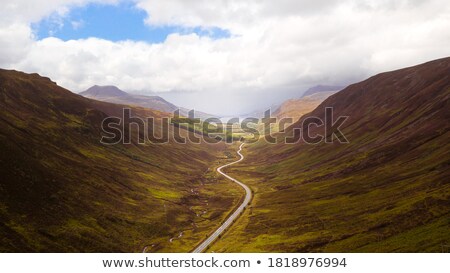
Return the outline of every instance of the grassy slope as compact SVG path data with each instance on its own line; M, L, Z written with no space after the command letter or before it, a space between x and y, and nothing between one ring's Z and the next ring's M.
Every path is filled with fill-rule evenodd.
M247 210L232 230L212 247L211 251L246 251L267 252L271 251L366 252L441 252L441 245L450 245L450 148L449 139L450 57L410 68L380 74L360 83L355 84L332 96L309 115L323 117L324 106L333 106L337 115L351 116L342 128L351 144L285 145L270 145L260 142L245 148L246 160L230 168L229 173L251 186L255 193L251 208ZM295 126L300 127L301 119ZM316 132L323 133L319 127Z
M30 75L13 71L0 70L0 246L0 252L86 252L141 251L145 245L153 245L148 251L189 251L215 226L220 223L239 197L239 189L226 180L218 179L208 168L225 154L228 148L223 145L135 145L100 145L100 122L108 115L120 116L122 106L90 100L74 94L35 74ZM133 112L137 116L161 118L165 113L134 107ZM184 230L186 235L170 244L169 238L177 235ZM196 216L196 210L207 210L218 212ZM216 183L224 183L220 188Z

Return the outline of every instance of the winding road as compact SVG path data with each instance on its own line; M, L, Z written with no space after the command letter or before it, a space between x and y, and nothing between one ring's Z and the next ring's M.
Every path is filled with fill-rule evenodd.
M244 142L239 147L237 154L241 157L238 160L224 165L217 168L217 172L239 185L245 190L246 194L244 200L240 206L234 211L232 215L228 217L226 221L196 248L191 252L196 253L200 253L206 250L225 230L231 226L234 220L236 220L250 202L252 197L252 193L249 187L241 182L224 173L222 170L224 168L239 162L243 160L244 156L241 153Z

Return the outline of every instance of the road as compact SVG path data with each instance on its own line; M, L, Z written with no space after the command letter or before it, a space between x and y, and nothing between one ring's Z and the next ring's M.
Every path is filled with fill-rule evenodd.
M228 179L238 184L245 190L246 194L244 200L241 204L227 220L216 230L195 249L194 248L193 253L200 253L206 250L225 230L231 226L234 220L236 220L250 202L252 197L252 193L249 187L239 181L224 173L222 170L224 168L239 162L243 160L244 156L241 153L244 143L242 143L238 149L237 154L241 157L238 160L224 165L217 168L217 172L224 176Z

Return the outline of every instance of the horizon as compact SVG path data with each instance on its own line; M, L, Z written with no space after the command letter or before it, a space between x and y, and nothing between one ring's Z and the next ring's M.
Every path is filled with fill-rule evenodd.
M322 85L318 85L312 86L304 90L297 92L288 93L283 97L279 96L277 101L275 102L272 101L270 104L262 105L259 104L253 108L249 109L246 108L243 112L239 112L219 113L214 110L208 111L201 109L191 107L189 102L196 99L202 99L202 94L195 93L191 92L179 92L175 91L158 93L156 92L151 92L145 93L137 91L131 91L122 89L118 86L112 85L93 85L85 90L78 92L73 92L76 94L82 95L81 93L88 91L90 88L97 87L103 88L104 87L113 87L117 88L121 91L125 92L131 95L150 96L157 96L178 107L196 111L202 112L216 116L221 118L234 117L246 117L253 113L258 112L263 112L266 110L275 108L287 100L292 99L299 99L309 90L318 87L333 87L335 86ZM332 90L332 88L328 91L339 91L345 88L347 86L343 86L338 90ZM235 98L231 98L232 101Z
M4 49L0 58L0 67L38 73L77 93L93 85L114 85L128 92L146 95L156 94L179 106L222 115L235 115L251 112L299 95L309 87L319 85L347 85L358 82L378 73L418 64L450 55L450 36L445 34L450 27L450 7L440 0L422 2L414 1L338 1L316 2L286 0L275 5L269 1L250 1L240 4L234 1L222 3L214 2L204 5L200 2L139 0L58 0L57 2L39 1L16 1L5 6L0 12L0 46Z

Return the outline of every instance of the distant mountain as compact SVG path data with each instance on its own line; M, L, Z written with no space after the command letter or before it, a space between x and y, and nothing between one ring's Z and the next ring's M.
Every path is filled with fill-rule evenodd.
M210 178L205 176L213 161L224 153L225 146L220 143L215 145L186 143L182 145L171 142L163 145L149 143L138 145L137 140L144 132L137 133L135 126L123 131L132 135L131 144L102 145L100 141L102 134L101 122L107 117L121 117L123 106L85 98L58 86L47 78L38 75L0 69L0 252L141 252L146 245L149 251L178 252L188 252L208 234L233 209L240 196L228 191L233 183L223 179L224 187L208 186ZM145 108L131 107L132 115L143 118L152 117L157 121L152 128L156 137L161 137L161 119L169 114ZM172 243L168 240L186 230L190 231L188 239L180 244ZM124 95L116 89L107 87L103 89L93 88L97 94ZM189 132L181 127L181 135L188 136ZM196 212L205 211L205 215L197 217ZM170 126L169 137L173 134L174 127ZM123 124L127 129L130 124Z
M85 97L101 101L109 102L118 104L133 105L156 110L169 113L172 113L178 109L180 109L180 115L184 116L188 116L189 109L177 106L167 101L159 96L153 96L139 95L131 94L121 90L114 86L101 86L95 85L84 91L78 94ZM195 117L203 120L207 118L216 117L210 114L204 113L200 111L195 111Z
M246 114L240 116L245 117L250 117L263 118L266 110L269 109L271 110L271 115L278 118L291 116L295 121L302 115L311 111L329 96L343 89L343 87L339 86L317 85L306 90L304 94L287 100L281 103L273 104L270 107L258 109Z
M171 103L158 96L147 96L130 94L114 86L100 86L96 85L91 87L85 91L80 93L79 94L85 97L97 100L120 104L133 105L139 106L156 110L170 113L178 109L178 107Z
M262 140L257 143L246 145L245 160L227 170L228 174L255 189L252 210L244 215L249 219L240 223L231 236L225 236L212 251L221 252L442 252L442 246L450 244L449 220L450 214L450 57L394 71L379 74L361 82L353 84L329 97L310 113L305 115L283 133L276 134L279 144L269 144ZM340 117L349 117L340 128L349 143L327 143L307 144L301 141L296 144L287 144L283 141L288 137L301 134L299 129L306 129L309 125L302 123L312 117L318 118L325 122L325 110L328 106L332 108L334 118L328 120L330 125ZM311 126L308 136L314 137L322 135L330 140L337 128L325 131L324 126Z
M302 116L312 111L313 110L328 97L336 93L338 91L326 91L328 92L323 91L323 92L314 93L310 95L301 97L300 99L290 99L282 103L276 110L272 115L279 120L283 118L289 117L296 121Z
M121 90L115 86L101 86L95 85L84 91L79 94L85 97L96 98L120 97L125 97L129 95L129 94Z
M345 87L341 86L334 86L322 85L318 85L313 87L312 87L305 91L303 95L301 96L304 97L309 96L316 93L325 92L329 92L331 91L336 92L341 90Z

